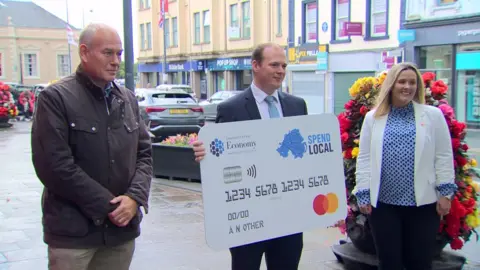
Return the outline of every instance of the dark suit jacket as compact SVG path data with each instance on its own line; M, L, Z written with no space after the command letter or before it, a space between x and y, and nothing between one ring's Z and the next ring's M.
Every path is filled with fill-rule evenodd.
M217 105L217 112L216 123L232 122L239 121L253 120L262 119L251 88L249 87L242 93L238 94L224 102ZM307 107L304 99L289 94L284 92L278 91L279 100L282 108L283 116L284 117L303 115L307 115Z

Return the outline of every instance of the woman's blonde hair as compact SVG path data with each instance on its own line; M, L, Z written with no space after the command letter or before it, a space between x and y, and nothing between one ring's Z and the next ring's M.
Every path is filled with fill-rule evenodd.
M414 97L414 101L421 104L425 104L425 90L421 73L419 71L413 63L404 62L395 65L389 70L378 95L375 104L375 111L374 116L377 117L384 116L390 112L391 98L391 93L396 83L398 78L403 71L407 70L411 70L415 72L417 76L417 89Z

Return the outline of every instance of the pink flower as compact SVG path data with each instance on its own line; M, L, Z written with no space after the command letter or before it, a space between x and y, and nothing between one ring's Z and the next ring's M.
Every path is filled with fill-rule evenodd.
M454 111L452 107L447 104L443 104L439 106L438 107L442 112L448 119L453 119L454 117Z

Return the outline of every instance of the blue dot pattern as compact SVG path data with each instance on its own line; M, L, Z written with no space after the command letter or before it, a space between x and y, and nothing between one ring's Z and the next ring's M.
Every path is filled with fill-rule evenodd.
M443 183L439 185L438 185L437 189L439 192L441 196L450 197L457 191L457 185L454 183Z
M415 117L413 104L409 103L407 106L399 108L392 107L388 117L384 133L381 174L379 201L388 204L407 206L415 206L416 204L414 185L415 145L416 131Z
M401 108L392 108L388 118L384 133L382 165L381 172L381 182L379 198L381 202L395 205L410 206L415 206L416 204L414 185L415 142L416 128L413 104L411 102L408 106ZM456 183L442 183L436 187L441 196L451 197L457 189ZM370 189L361 189L355 195L359 205L365 205L370 204Z

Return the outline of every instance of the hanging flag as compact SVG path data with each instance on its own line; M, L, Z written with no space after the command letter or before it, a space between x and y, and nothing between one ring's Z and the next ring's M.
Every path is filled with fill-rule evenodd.
M76 46L78 46L77 41L76 43L74 33L73 31L69 25L67 23L67 39L69 44Z
M165 14L168 13L168 0L160 0L160 16L158 24L160 28L163 28L163 26L165 18Z

